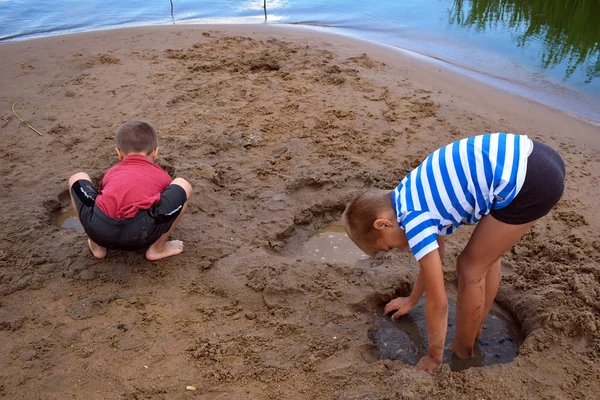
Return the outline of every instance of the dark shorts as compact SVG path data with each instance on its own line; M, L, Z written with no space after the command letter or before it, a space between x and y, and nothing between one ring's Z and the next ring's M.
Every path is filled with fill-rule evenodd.
M490 211L490 214L496 219L507 224L518 225L534 221L546 215L556 204L560 199L564 191L565 171L565 166L561 157L554 149L543 143L533 140L533 149L527 160L527 167L525 179L522 188L514 199L504 208Z
M164 234L169 231L174 221L180 214L187 199L185 190L177 185L169 185L161 195L159 202L147 210L140 210L135 217L118 220L107 215L96 206L95 202L98 192L91 182L87 180L78 180L71 186L71 193L74 200L81 223L88 237L97 244L110 249L127 250L138 250L146 248L155 242Z

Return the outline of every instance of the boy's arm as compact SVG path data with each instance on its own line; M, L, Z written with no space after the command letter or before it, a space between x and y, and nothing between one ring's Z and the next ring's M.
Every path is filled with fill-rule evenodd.
M397 319L411 311L412 309L417 303L425 290L425 286L424 281L422 270L420 269L415 283L412 290L411 294L407 297L399 297L394 299L387 303L384 309L384 316L391 312L396 311L392 315L392 319Z
M438 249L439 254L441 262L443 263L443 261L445 254L445 236L441 236L441 235L437 237Z
M429 344L428 355L424 356L417 364L417 369L432 372L440 366L442 361L447 326L448 310L448 304L445 290L441 259L438 251L432 251L420 259L420 274L425 288L426 296L426 320Z
M420 268L415 284L411 293L409 297L414 304L416 304L422 295L425 290L425 285L423 275L423 270L424 269ZM443 260L445 252L445 247L444 236L438 236L437 241L439 246L437 252L439 253L440 265L441 267L441 260Z
M384 309L384 314L387 314L392 311L399 310L391 316L396 319L409 312L417 303L425 291L425 283L423 275L423 269L419 267L419 271L414 285L410 295L407 297L399 297L389 302ZM444 236L438 236L437 240L439 248L437 250L440 260L442 260L444 256L445 248Z

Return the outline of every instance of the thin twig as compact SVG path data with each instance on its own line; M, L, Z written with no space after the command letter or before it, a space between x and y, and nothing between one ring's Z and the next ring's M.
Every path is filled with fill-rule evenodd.
M3 116L0 116L0 120L1 119L5 121L6 121L2 126L1 128L4 128L10 121L11 120Z
M15 106L18 102L19 101L12 103L12 111L15 116L23 123L39 135L42 136L44 136L43 135L27 122L18 115L15 110Z

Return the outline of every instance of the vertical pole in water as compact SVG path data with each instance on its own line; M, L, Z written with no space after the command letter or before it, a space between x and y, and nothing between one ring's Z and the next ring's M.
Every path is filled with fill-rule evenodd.
M264 7L265 21L267 20L267 13L266 0L264 0Z
M172 21L174 25L174 19L173 4L173 0L170 0L171 10Z

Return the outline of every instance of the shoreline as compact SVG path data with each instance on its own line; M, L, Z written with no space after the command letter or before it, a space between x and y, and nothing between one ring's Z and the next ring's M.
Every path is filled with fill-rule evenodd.
M499 101L512 101L516 100L524 106L532 107L535 113L546 112L553 114L557 111L567 118L572 118L589 125L594 129L600 127L600 123L579 115L560 109L496 86L484 80L486 76L476 71L470 71L484 77L480 78L469 75L466 69L426 55L397 47L339 33L329 32L302 26L281 24L275 25L239 24L233 25L213 24L183 24L181 25L150 25L72 33L54 36L36 38L29 40L0 43L0 55L4 47L14 47L17 52L20 47L36 48L36 42L58 43L68 41L76 42L81 39L104 36L112 40L117 39L120 34L133 35L141 33L184 31L196 31L211 30L244 34L275 35L278 31L285 32L289 37L301 40L306 38L319 39L324 41L328 38L347 47L347 51L358 51L364 47L364 51L372 51L379 57L383 57L391 63L397 63L408 62L412 70L419 70L421 65L432 77L436 71L451 75L451 79L458 84L454 86L464 86L477 93L472 96L466 96L468 100L473 102L484 93L488 96L492 96ZM441 84L444 89L451 91L451 85ZM441 78L436 81L437 85L441 83L445 78ZM464 91L457 90L461 95L465 95ZM528 118L520 113L519 118ZM388 50L396 54L388 54Z
M522 82L491 73L486 73L468 65L462 65L426 53L368 39L349 33L328 32L317 26L312 27L299 25L298 27L306 29L312 29L324 34L337 35L368 43L372 45L391 49L394 51L422 61L426 63L437 64L453 71L469 79L475 80L494 89L522 98L576 117L593 125L600 126L600 107L594 109L594 105L600 104L600 97L591 93L579 92L568 86L559 86L559 83L548 80L543 81L547 85L543 88L535 89ZM574 112L578 106L585 106L585 111L580 115ZM554 94L560 91L562 94L558 101L552 99ZM577 99L578 104L571 105L573 99Z
M0 46L6 43L11 43L74 35L93 34L104 32L137 29L171 28L175 29L188 27L192 29L201 29L205 27L209 29L239 29L243 27L249 28L295 30L313 32L309 34L336 36L343 38L365 43L369 46L387 48L411 58L430 64L440 64L440 66L453 71L469 79L474 80L495 90L499 90L575 117L596 126L600 127L600 109L593 110L593 98L587 98L594 95L576 92L567 87L562 90L563 94L559 103L551 101L552 93L548 93L547 90L529 88L525 85L502 77L484 73L472 68L455 64L449 61L432 56L416 51L360 37L351 33L336 32L333 26L334 31L328 31L318 26L281 23L277 22L263 24L256 22L229 24L220 24L179 21L177 25L170 25L168 20L142 25L134 24L102 28L83 32L65 32L50 36L42 35L31 38L17 39L9 39L5 42L0 42ZM585 104L587 108L583 115L576 114L573 109L569 109L570 98L582 97L586 100ZM549 80L547 84L553 84Z

